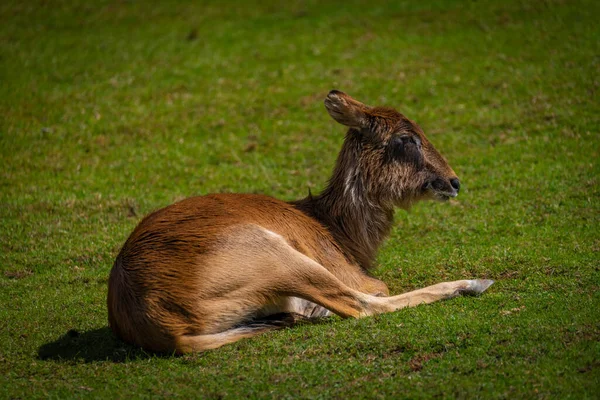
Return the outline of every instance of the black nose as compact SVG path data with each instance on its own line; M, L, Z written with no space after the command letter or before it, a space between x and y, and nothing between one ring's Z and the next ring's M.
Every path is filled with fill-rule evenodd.
M454 178L450 180L451 186L458 191L460 190L460 183L459 179L455 178Z

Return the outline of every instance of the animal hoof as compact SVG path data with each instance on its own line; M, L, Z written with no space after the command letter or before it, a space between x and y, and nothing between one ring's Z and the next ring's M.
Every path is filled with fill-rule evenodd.
M490 287L495 281L488 279L477 279L475 280L469 280L467 288L461 290L461 294L468 295L478 295L482 293Z

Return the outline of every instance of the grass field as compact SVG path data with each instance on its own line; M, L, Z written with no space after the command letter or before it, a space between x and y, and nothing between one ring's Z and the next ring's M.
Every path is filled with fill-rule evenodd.
M600 392L600 94L600 4L596 1L446 1L240 2L227 6L220 2L160 2L10 1L0 3L0 398L65 397L332 398L596 398ZM421 203L408 212L398 210L396 227L379 254L376 273L395 294L447 280L477 277L498 281L483 297L457 299L360 320L329 319L268 334L202 354L179 357L156 356L121 343L107 329L107 276L120 246L143 215L184 197L213 192L255 192L292 200L323 188L343 139L344 129L329 118L322 102L329 89L340 89L371 105L391 105L419 123L462 180L461 196L449 203Z

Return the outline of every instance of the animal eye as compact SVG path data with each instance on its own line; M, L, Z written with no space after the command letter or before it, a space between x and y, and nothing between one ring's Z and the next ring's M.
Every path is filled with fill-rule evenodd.
M420 140L418 137L409 135L403 135L398 138L402 143L404 145L410 144L415 145L418 147L420 147Z
M410 135L401 135L393 138L388 145L388 160L396 160L396 161L412 163L420 165L422 159L421 150L421 143L418 137Z
M399 149L403 149L404 148L405 140L403 140L403 137L395 137L392 139L391 146L391 147Z
M393 138L390 144L394 151L402 152L406 150L409 146L416 146L419 150L421 144L419 138L413 136L405 135L397 136Z

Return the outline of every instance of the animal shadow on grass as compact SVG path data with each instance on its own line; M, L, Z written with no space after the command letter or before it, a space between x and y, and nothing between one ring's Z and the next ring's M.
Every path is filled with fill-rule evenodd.
M55 341L42 345L38 350L38 358L42 360L52 360L73 363L83 362L88 363L105 361L118 363L156 357L173 356L175 353L154 353L145 351L138 347L129 345L116 338L109 327L104 327L81 333L77 330L71 329ZM265 323L274 325L281 329L295 326L323 324L330 320L328 317L307 319L297 315L276 314L276 315L256 320L255 324L260 325Z
M38 350L38 358L42 360L53 360L71 363L83 362L88 363L102 361L117 362L123 362L154 357L155 354L146 352L140 348L128 345L115 337L109 327L105 327L84 332L80 332L74 329L70 330L55 341L42 345Z

